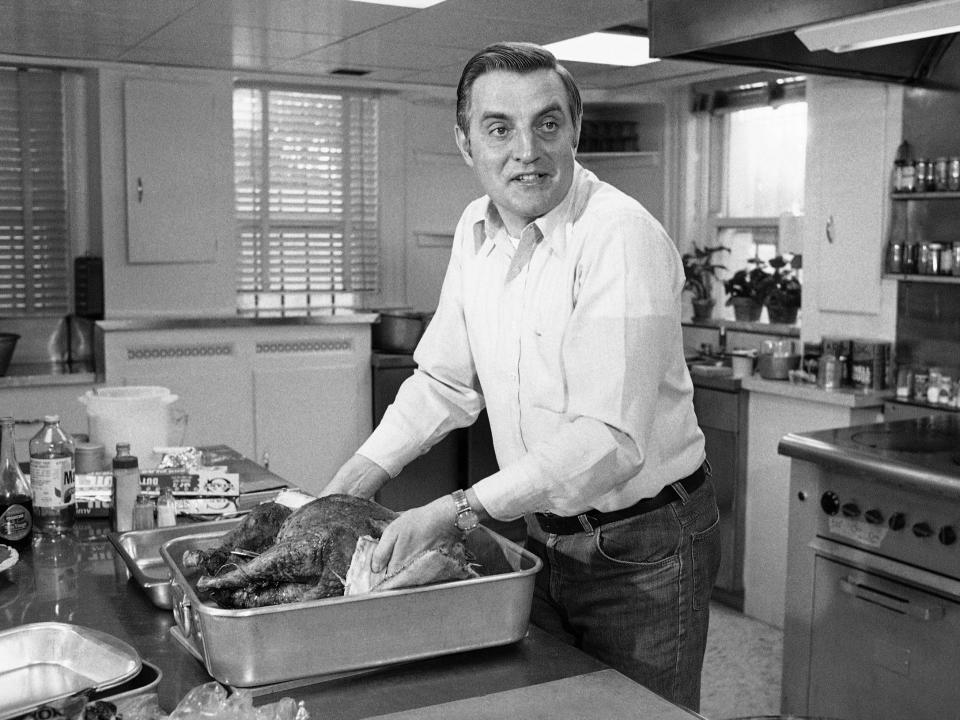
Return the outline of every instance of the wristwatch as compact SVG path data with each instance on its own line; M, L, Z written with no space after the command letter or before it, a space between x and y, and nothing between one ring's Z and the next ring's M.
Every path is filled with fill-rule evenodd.
M457 515L456 514L455 525L460 531L467 533L475 529L479 524L479 519L476 513L470 505L465 493L463 490L458 489L452 493L452 497L455 503Z

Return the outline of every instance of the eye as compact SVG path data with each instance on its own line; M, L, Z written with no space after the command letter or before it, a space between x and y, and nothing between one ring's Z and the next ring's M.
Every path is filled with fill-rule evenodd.
M540 127L544 132L549 133L553 133L557 132L560 128L560 124L557 120L553 119L547 119L542 122Z
M497 138L505 137L508 132L508 128L503 125L491 125L487 131L490 136Z

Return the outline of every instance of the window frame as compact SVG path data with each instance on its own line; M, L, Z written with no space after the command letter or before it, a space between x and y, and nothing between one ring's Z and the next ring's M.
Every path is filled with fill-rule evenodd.
M342 308L355 309L380 290L380 243L379 188L381 184L380 154L381 94L375 91L343 87L309 86L275 82L238 80L233 83L233 94L248 91L261 93L258 105L260 114L259 147L251 140L249 152L260 151L259 186L250 193L251 213L240 212L240 179L234 192L234 217L237 224L238 259L236 279L237 314L246 317L292 317L330 314ZM341 154L343 177L337 192L343 204L339 218L306 212L300 217L277 215L271 190L273 184L269 122L271 92L338 97L342 103L343 123L338 147ZM303 255L312 252L328 255L330 270L326 271L332 283L325 287L312 287L309 259L303 262L307 287L286 289L271 266L285 251L272 252L269 246L296 247L296 241L282 238L284 234L302 234ZM357 122L351 114L357 104L369 106L362 112L372 114L372 118L364 116ZM237 117L233 122L234 150L238 154ZM359 179L351 164L356 157L362 165ZM279 280L281 286L269 289L270 281ZM351 202L358 192L363 197L359 203ZM239 159L235 158L234 172L237 176ZM258 196L269 200L265 204L257 201ZM321 238L324 233L341 238ZM244 295L252 298L250 303L243 302ZM246 259L251 252L259 258ZM356 135L363 135L358 145Z

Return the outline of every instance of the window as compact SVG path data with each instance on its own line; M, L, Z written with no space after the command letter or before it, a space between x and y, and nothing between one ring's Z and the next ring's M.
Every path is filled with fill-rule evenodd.
M69 306L69 269L71 256L66 210L62 74L58 71L1 67L0 72L0 316L23 318L66 314Z
M699 168L702 184L701 225L708 244L731 248L719 259L728 269L719 273L724 280L739 269L747 267L750 259L769 260L777 254L800 253L799 220L803 213L807 126L806 126L805 77L772 75L765 73L746 78L737 84L695 86L693 108L702 139L698 155L709 160ZM721 286L716 289L718 304L722 305L724 294ZM724 311L732 318L732 308Z
M356 306L362 293L378 289L378 101L374 95L338 91L332 92L240 85L234 90L235 185L240 256L237 283L239 315L249 316L285 316L329 313L333 308Z

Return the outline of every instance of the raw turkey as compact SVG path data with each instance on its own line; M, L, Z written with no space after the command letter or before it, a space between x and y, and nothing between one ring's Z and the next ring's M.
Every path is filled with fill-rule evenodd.
M251 560L235 556L217 572L209 572L198 579L197 590L207 592L221 606L231 608L250 608L343 595L345 580L360 537L379 538L385 528L399 514L370 500L348 495L328 495L312 501L292 512L279 528L274 542ZM442 556L445 562L444 579L473 577L477 574L469 564L462 543L428 552ZM404 584L417 585L435 581L434 577L415 576L403 579ZM423 568L422 563L411 564Z

